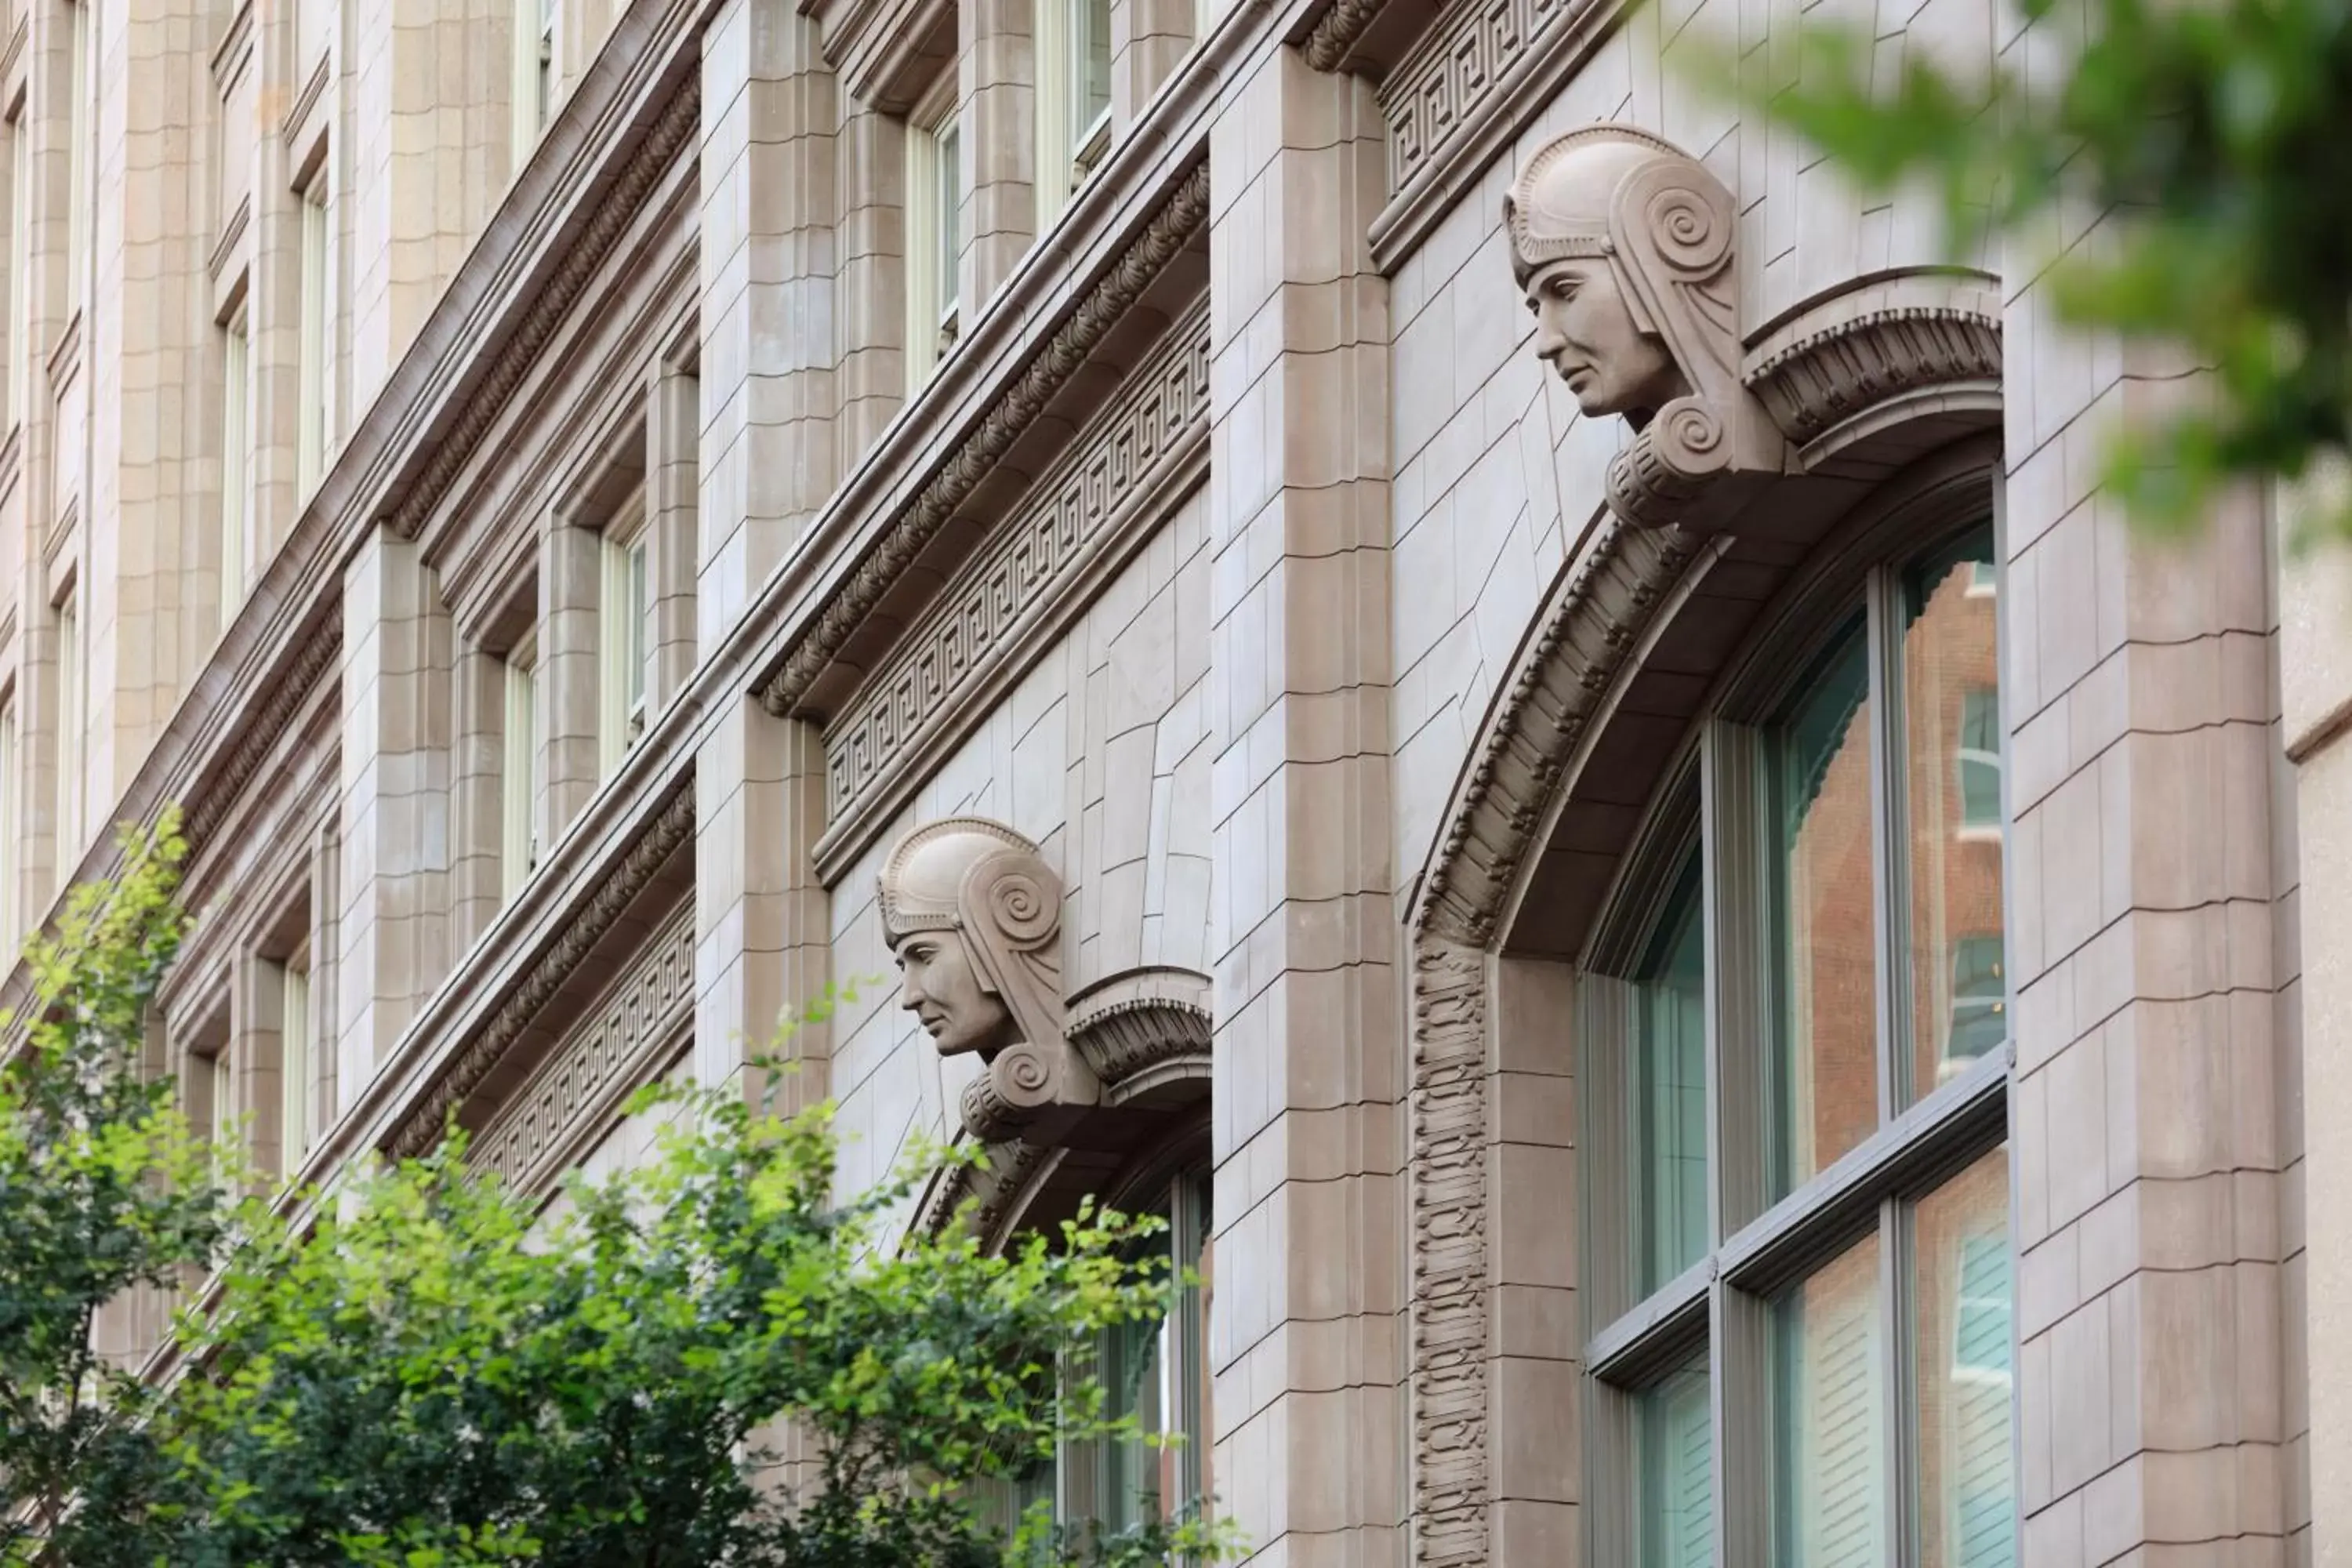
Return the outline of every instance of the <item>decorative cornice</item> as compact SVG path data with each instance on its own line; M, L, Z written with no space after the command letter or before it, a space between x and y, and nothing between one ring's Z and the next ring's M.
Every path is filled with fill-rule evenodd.
M236 745L215 777L202 781L193 793L194 803L184 818L184 833L193 855L207 843L268 755L272 754L328 671L338 664L341 651L341 623L332 621L299 647L295 664L283 679L272 684L258 717L241 726Z
M575 1028L530 1076L468 1152L472 1166L498 1173L511 1189L533 1190L550 1169L571 1160L574 1144L660 1065L655 1058L690 1016L694 992L694 902L690 894L638 952L629 966Z
M1414 1022L1411 1084L1412 1269L1411 1320L1413 1556L1417 1568L1484 1568L1489 1560L1489 1346L1485 954L1423 933L1415 941L1412 962Z
M575 974L596 945L652 881L673 853L692 836L695 816L693 787L689 779L672 795L552 943L534 959L480 1032L458 1052L435 1081L415 1100L385 1145L394 1157L413 1157L431 1148L442 1135L449 1111L464 1103L487 1079L522 1032Z
M1183 453L1187 436L1206 433L1210 337L1205 300L1175 325L1113 400L1023 498L1017 509L909 630L826 737L828 821L836 823L866 801L934 731L969 716L968 693L1002 663L1006 651L1069 596L1061 590L1102 553L1097 547L1131 522L1157 521L1171 464Z
M1415 909L1414 924L1480 949L1493 942L1506 901L1531 849L1554 790L1586 732L1589 721L1667 593L1697 554L1697 543L1675 527L1634 528L1611 517L1591 547L1559 588L1536 637L1525 647L1462 783Z
M962 502L1046 407L1111 328L1204 226L1209 213L1209 169L1203 161L1178 185L1137 238L1086 295L973 431L894 521L805 633L788 647L779 668L761 687L761 700L771 713L792 716L818 676Z
M566 248L552 275L534 290L531 306L491 361L487 374L466 396L449 428L436 441L430 459L389 510L387 521L403 539L412 540L502 413L548 343L678 156L699 131L701 100L699 76L688 74L599 202L580 237Z
M1588 0L1503 0L1499 3L1449 6L1382 85L1378 99L1389 123L1391 190L1402 190L1453 138L1481 120L1483 110L1515 68L1536 51L1537 46L1590 7Z
M1857 310L1847 318L1768 347L1744 378L1793 444L1810 444L1855 416L1892 404L1926 389L1974 385L1996 394L2002 369L2002 338L1997 297L1976 302L1900 303Z
M1376 266L1389 274L1465 200L1480 199L1486 173L1526 128L1546 112L1631 5L1631 0L1499 0L1494 6L1449 5L1383 83L1378 100L1389 127L1391 199L1370 226L1367 238Z

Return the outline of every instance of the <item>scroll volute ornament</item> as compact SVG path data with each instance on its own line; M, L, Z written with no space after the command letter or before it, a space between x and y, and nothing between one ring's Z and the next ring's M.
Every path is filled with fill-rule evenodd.
M1069 1043L1058 962L1064 889L1033 843L1003 825L977 817L956 817L923 825L898 841L877 880L885 935L902 973L900 1005L917 1014L943 1056L977 1051L986 1069L966 1088L960 1108L964 1126L975 1136L992 1142L1013 1137L1047 1141L1100 1100L1100 1083Z
M1535 350L1566 382L1586 416L1622 415L1637 436L1610 466L1606 497L1612 511L1636 526L1677 524L1698 532L1718 528L1756 483L1788 468L1788 446L1775 424L1740 380L1736 200L1706 167L1649 132L1617 124L1595 124L1559 136L1533 153L1505 198L1505 224L1517 279L1538 322Z

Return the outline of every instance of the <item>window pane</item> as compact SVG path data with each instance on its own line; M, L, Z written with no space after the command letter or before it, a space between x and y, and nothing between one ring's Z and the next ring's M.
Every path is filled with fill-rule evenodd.
M1083 138L1097 116L1108 106L1110 80L1110 6L1108 0L1077 0L1076 12L1077 47L1074 50L1076 123L1070 128L1074 136Z
M1777 1300L1771 1308L1773 1378L1774 1563L1777 1568L1884 1568L1886 1558L1883 1476L1886 1444L1880 1348L1879 1243L1874 1236Z
M1917 1205L1913 1231L1913 1341L1918 1407L1916 1414L1920 1503L1916 1510L1919 1568L2012 1568L2017 1560L2017 1513L2011 1458L2011 1273L2006 1148L1994 1151Z
M1776 974L1781 1034L1775 1053L1774 1195L1783 1195L1861 1142L1877 1125L1875 932L1868 667L1863 619L1857 615L1768 740L1779 918Z
M1640 1459L1640 1568L1706 1568L1711 1562L1712 1489L1710 1392L1706 1353L1704 1348L1682 1366L1640 1395L1635 1414Z
M937 133L938 153L935 163L937 216L936 233L940 248L936 260L941 302L941 330L950 331L958 304L958 266L961 247L960 225L960 125L952 117Z
M1209 1433L1206 1421L1206 1240L1210 1227L1210 1176L1203 1171L1178 1178L1160 1213L1170 1224L1158 1244L1167 1248L1172 1280L1190 1271L1201 1279L1175 1286L1171 1312L1150 1321L1124 1323L1103 1336L1098 1370L1110 1417L1133 1416L1140 1431L1166 1440L1157 1444L1139 1440L1103 1445L1094 1516L1108 1529L1123 1529L1160 1513L1181 1511L1201 1497Z
M1991 531L1979 528L1915 565L1904 574L1905 625L1900 646L1908 854L1911 1047L1906 1104L1923 1097L2007 1037L2001 874L2001 744Z
M1684 869L1637 984L1634 1014L1636 1058L1633 1075L1638 1153L1636 1171L1638 1290L1645 1297L1698 1261L1708 1245L1707 1163L1705 1087L1704 941L1700 910L1700 859L1694 852Z

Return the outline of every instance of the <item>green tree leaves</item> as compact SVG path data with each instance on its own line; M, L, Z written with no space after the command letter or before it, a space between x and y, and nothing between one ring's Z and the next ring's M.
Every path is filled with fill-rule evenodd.
M1874 74L1873 40L1849 29L1801 28L1795 68L1783 81L1738 79L1748 105L1801 132L1870 189L1927 179L1943 191L1955 257L1971 251L1986 226L2015 238L2021 265L2053 262L2058 313L2066 323L2148 346L2168 373L2204 367L2211 379L2136 419L2112 447L2105 478L2141 520L2159 526L2194 523L2221 487L2246 480L2300 479L2317 464L2341 463L2352 440L2352 181L2344 174L2344 149L2352 143L2352 0L2226 0L2189 6L2139 0L2089 0L2082 11L2026 0L2032 31L1981 80L1914 55L1883 78ZM2352 531L2352 513L2337 508L2313 521L2337 531Z

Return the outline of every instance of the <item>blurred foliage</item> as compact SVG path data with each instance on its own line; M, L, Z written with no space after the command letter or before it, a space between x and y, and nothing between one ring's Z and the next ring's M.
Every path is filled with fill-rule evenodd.
M832 1108L774 1113L784 1069L757 1065L767 1093L654 1086L628 1107L656 1136L642 1165L596 1181L575 1173L551 1205L467 1166L461 1134L422 1160L355 1165L332 1190L264 1201L268 1182L190 1130L144 1048L152 1000L186 927L173 897L184 847L167 823L125 838L121 876L73 894L52 938L32 945L32 1026L0 1081L0 1563L87 1568L677 1564L761 1568L1125 1568L1230 1556L1234 1534L1188 1499L1119 1531L1053 1518L1044 1503L1008 1521L1005 1485L1074 1443L1159 1441L1109 1411L1091 1352L1116 1326L1157 1320L1185 1283L1144 1240L1163 1223L1087 1209L1056 1229L984 1250L968 1223L908 1229L918 1191L953 1152L917 1148L871 1190L839 1196ZM113 1338L143 1353L119 1364L99 1352L101 1309L143 1289L151 1341L178 1301L166 1342L153 1352L117 1319Z
M1943 195L1952 256L1978 255L1989 234L2011 238L2011 267L2050 264L2060 320L2210 369L2210 381L2161 416L2116 434L2104 479L2144 523L2194 525L2223 486L2341 472L2352 399L2352 0L2023 1L1999 24L2003 37L2027 23L1988 76L1940 65L1856 28L1814 24L1801 27L1790 68L1761 80L1759 61L1715 67L1748 103L1811 140L1865 187L1883 193L1906 182L1930 181ZM2305 517L2315 529L2352 532L2352 513L2337 493Z

